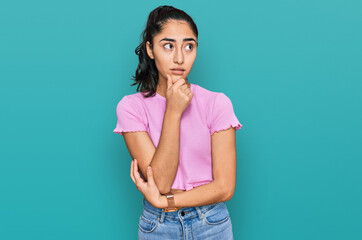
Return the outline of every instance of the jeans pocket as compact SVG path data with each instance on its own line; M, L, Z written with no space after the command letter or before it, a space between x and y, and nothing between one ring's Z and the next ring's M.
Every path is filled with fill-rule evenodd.
M204 218L206 223L210 225L217 225L226 222L230 217L230 216L225 203L223 202L216 204L216 206L212 208L212 209L204 213Z
M152 232L157 228L159 219L157 216L150 213L147 213L143 212L139 219L139 229L144 232L148 233Z

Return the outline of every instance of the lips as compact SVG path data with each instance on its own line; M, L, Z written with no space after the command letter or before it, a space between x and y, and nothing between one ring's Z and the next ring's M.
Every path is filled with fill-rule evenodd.
M178 68L173 68L175 69L171 69L171 72L175 75L183 75L183 74L185 70L186 69Z

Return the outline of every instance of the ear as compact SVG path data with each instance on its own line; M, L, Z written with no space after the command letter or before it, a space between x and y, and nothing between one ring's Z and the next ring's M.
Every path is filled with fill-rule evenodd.
M152 59L154 59L153 53L150 42L148 40L146 43L146 48L148 56Z

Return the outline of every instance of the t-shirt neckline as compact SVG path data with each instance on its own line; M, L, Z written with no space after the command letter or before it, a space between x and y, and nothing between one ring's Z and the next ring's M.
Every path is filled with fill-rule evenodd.
M166 101L166 97L164 97L160 95L156 92L155 91L155 96L158 98L163 100ZM194 84L190 83L190 88L193 93L194 88Z

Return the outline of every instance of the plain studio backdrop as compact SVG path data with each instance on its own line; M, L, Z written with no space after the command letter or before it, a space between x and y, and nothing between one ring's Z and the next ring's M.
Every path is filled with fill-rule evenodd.
M357 0L255 1L116 1L109 0L23 1L0 2L0 102L1 112L0 137L0 240L51 240L78 239L97 240L136 239L142 206L142 195L136 188L129 175L131 159L122 136L113 133L116 123L116 105L124 95L136 93L136 86L131 87L131 77L137 67L138 59L134 52L150 11L160 5L172 5L185 11L194 19L199 29L199 45L197 58L188 80L212 91L225 93L232 101L235 113L244 128L236 132L237 160L237 183L234 196L227 204L232 220L235 239L252 240L316 240L362 239L362 152L362 107L362 2Z

